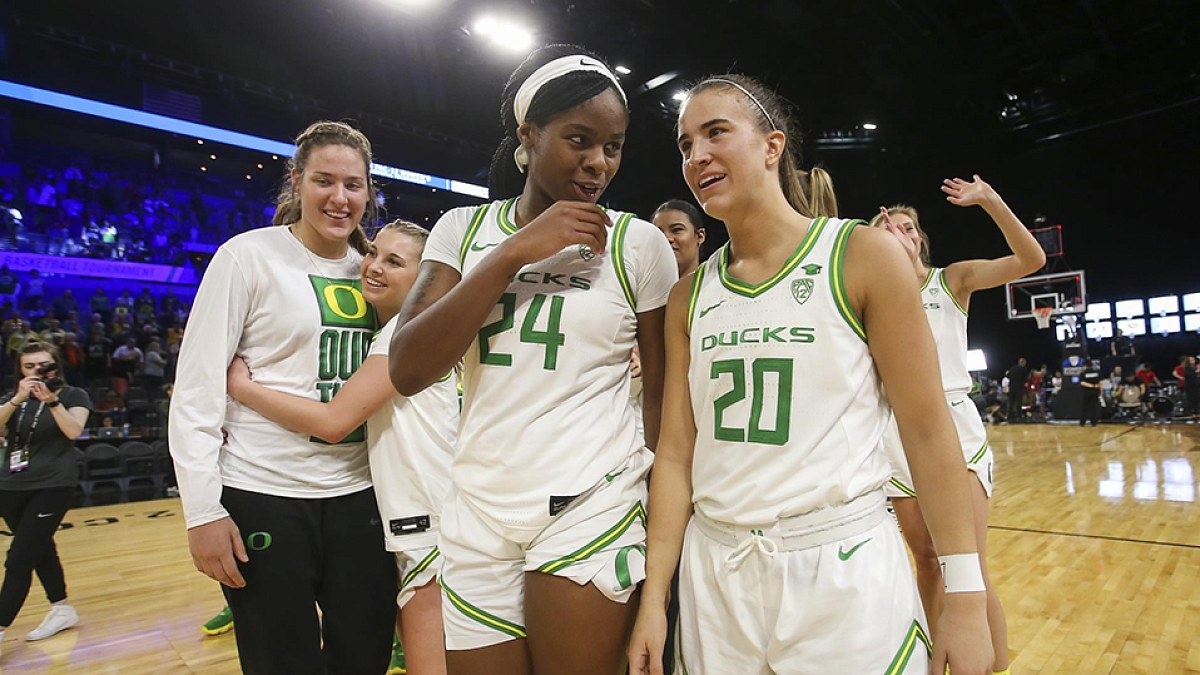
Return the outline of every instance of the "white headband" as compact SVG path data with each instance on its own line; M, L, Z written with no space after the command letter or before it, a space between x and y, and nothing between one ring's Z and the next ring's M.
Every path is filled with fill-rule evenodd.
M737 88L757 106L769 123L773 131L778 130L773 120L765 108L753 94L746 88L734 81L723 78L711 78L701 83L713 82L717 82L730 85Z
M593 58L581 55L571 55L556 59L540 67L523 82L514 97L513 112L518 126L524 123L531 103L539 90L549 82L572 72L596 72L611 80L622 99L623 103L627 103L626 95L615 76L601 63ZM528 163L528 155L523 146L519 146L514 153L514 159L519 169L523 172Z

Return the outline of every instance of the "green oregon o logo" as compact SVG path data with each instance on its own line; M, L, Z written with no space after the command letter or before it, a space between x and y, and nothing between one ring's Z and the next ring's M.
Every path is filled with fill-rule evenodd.
M257 551L262 551L268 548L272 542L272 538L269 533L260 531L250 534L247 538L247 545L250 550Z
M323 295L327 305L334 313L345 319L351 320L363 318L367 312L367 303L359 290L353 286L344 284L330 284L323 289ZM353 314L348 313L341 307L341 299L344 294L339 294L339 291L345 291L349 293L354 305Z

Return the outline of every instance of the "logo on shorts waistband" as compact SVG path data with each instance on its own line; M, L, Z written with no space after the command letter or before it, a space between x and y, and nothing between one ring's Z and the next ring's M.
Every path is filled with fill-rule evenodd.
M838 556L839 560L846 561L857 552L860 548L872 539L869 538L857 544L848 551L843 551L841 545L839 545Z

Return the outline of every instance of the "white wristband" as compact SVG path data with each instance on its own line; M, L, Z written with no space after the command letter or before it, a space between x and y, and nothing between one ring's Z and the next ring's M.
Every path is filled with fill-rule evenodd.
M981 592L986 590L984 582L978 553L938 556L943 580L945 593L958 593Z

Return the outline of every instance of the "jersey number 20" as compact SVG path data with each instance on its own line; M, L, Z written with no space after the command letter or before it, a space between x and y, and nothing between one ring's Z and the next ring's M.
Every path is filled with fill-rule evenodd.
M793 376L793 363L791 359L771 358L758 358L751 362L752 397L748 428L724 426L724 417L728 408L746 398L746 371L744 359L717 360L711 363L710 378L717 381L726 372L732 376L733 385L732 389L714 400L714 435L717 440L782 445L787 443L790 433L791 396ZM764 405L767 373L775 373L778 377L774 429L763 429L761 425Z

